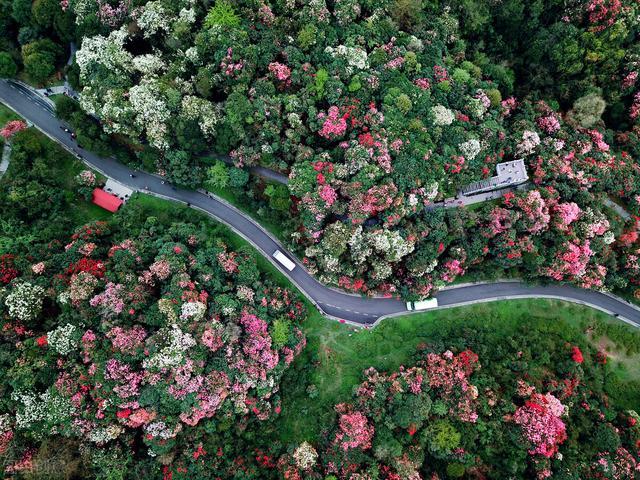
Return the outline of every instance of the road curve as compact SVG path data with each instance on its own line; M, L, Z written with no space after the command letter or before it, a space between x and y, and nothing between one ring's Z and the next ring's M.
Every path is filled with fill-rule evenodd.
M381 319L407 313L405 303L397 299L387 298L366 298L338 291L322 284L306 271L298 260L256 222L220 198L200 192L174 188L156 176L140 171L135 171L111 158L105 158L79 148L74 140L61 129L65 125L57 119L47 103L35 92L6 80L0 80L0 100L51 138L69 150L79 152L87 164L109 177L137 191L156 195L171 200L186 203L227 225L247 240L279 269L322 311L329 317L365 326L374 324ZM519 282L498 282L447 287L437 294L440 307L445 308L468 304L512 298L556 298L588 305L619 317L636 326L640 326L640 309L619 298L598 292L560 285L538 286L529 286ZM297 268L289 272L273 259L272 254L278 249L284 252L297 264ZM135 178L130 177L135 172Z

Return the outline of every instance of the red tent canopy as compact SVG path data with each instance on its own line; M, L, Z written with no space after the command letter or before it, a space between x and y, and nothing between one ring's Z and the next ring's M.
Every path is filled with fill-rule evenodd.
M117 197L99 188L95 188L93 191L92 198L93 203L111 212L116 212L123 203L123 201Z

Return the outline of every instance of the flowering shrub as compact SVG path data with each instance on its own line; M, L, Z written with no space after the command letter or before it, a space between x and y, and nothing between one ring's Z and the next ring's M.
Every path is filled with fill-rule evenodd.
M27 322L36 318L39 314L41 310L45 291L41 286L26 282L15 283L9 294L4 301L9 316L14 318L22 322Z
M364 450L371 448L371 443L374 433L374 428L368 424L367 418L361 412L355 412L351 414L343 413L339 419L339 431L336 435L335 441L339 444L340 448L346 451L350 449L357 448Z
M541 455L548 458L556 453L560 444L566 440L565 424L560 419L566 408L552 395L548 393L545 395L535 394L532 398L526 401L524 406L517 408L512 420L521 427L524 436L534 447L528 452L533 455Z
M83 170L76 176L76 180L80 186L93 187L96 182L96 176L92 171L88 170Z
M338 107L332 105L329 109L327 114L321 113L318 114L318 120L322 121L322 127L319 132L319 135L327 139L335 139L341 137L346 132L347 124L346 119L342 116L340 114Z
M6 123L2 129L0 129L0 136L7 140L18 132L24 130L28 127L25 122L21 120L14 120Z

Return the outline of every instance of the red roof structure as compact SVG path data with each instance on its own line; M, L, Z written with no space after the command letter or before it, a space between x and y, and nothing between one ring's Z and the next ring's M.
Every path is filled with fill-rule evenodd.
M116 212L119 208L124 202L119 198L99 188L95 188L93 191L92 198L93 203L111 212Z

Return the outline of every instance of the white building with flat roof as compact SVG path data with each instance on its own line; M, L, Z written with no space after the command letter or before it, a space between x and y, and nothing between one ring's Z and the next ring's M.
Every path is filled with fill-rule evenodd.
M460 190L460 195L466 196L490 191L518 185L524 183L529 179L524 161L525 160L520 159L507 162L497 164L497 175L490 178L471 183Z

